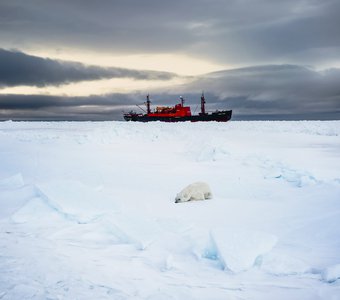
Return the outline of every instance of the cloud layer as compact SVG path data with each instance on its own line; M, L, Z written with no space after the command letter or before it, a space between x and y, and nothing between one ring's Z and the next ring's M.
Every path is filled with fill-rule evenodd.
M263 120L274 119L278 120L319 119L340 119L340 69L331 69L324 71L317 71L305 67L293 65L268 65L216 72L197 77L189 85L175 86L166 92L154 91L150 94L154 105L174 105L178 100L180 95L184 95L187 104L192 106L192 112L199 103L200 93L204 89L207 101L208 110L223 109L233 109L233 118L240 120ZM122 120L122 110L137 109L134 104L141 104L145 99L144 93L132 93L130 94L113 94L100 96L78 97L66 97L35 95L0 95L0 119L39 119L62 120Z
M77 97L56 96L42 95L17 95L13 94L9 95L4 94L0 94L0 120L50 120L57 121L61 120L76 121L87 121L122 120L122 112L130 107L135 107L134 103L141 103L138 98L143 99L138 95L115 94L99 96Z
M0 36L2 43L8 47L16 47L21 49L38 45L53 48L74 47L80 49L84 48L96 51L109 51L113 53L179 53L203 57L209 60L231 65L245 65L276 63L300 63L314 65L339 63L340 36L337 31L340 26L340 2L336 0L285 0L281 1L263 0L222 1L218 0L178 0L168 1L148 0L144 1L134 0L99 1L81 0L69 1L63 0L55 1L51 0L39 1L12 0L0 2Z
M235 119L278 119L282 120L293 119L340 119L340 87L338 83L340 82L340 69L330 69L322 71L317 71L313 69L302 66L292 65L264 65L210 73L199 77L190 84L184 87L183 91L192 92L202 90L206 91L209 96L212 109L223 108L233 108Z
M65 61L54 60L30 55L16 51L11 51L0 49L0 86L16 86L20 85L37 86L58 85L81 81L106 79L111 78L130 78L140 80L169 80L176 75L172 73L153 71L144 71L110 67L106 68L95 66L87 66L80 63Z

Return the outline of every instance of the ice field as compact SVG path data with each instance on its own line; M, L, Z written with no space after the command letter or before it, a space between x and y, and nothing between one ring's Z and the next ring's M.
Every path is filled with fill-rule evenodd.
M65 122L9 122L0 122L0 299L92 299L147 299L151 300L176 299L262 299L322 299L333 300L340 299L340 121L257 122L189 123ZM211 200L174 203L176 194L186 186L198 180L209 184L214 195Z

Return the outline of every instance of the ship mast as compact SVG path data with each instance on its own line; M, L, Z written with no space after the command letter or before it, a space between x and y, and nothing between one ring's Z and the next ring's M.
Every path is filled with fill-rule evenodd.
M150 104L151 102L149 98L149 93L147 96L146 106L147 108L147 114L150 114L151 112Z
M201 114L204 115L206 114L205 109L205 105L206 101L205 100L204 94L202 91L201 100Z

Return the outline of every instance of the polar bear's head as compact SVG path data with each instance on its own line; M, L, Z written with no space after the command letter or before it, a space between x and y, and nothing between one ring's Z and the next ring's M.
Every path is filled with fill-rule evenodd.
M190 199L190 195L187 193L180 193L178 194L177 194L175 199L175 203L179 203L189 201Z

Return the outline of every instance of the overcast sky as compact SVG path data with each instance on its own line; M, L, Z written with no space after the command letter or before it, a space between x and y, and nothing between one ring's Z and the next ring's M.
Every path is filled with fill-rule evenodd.
M146 94L150 92L154 104L175 104L179 96L183 95L194 109L202 90L207 94L208 108L233 109L235 119L340 119L340 0L174 0L170 1L148 0L105 0L99 1L67 0L0 0L0 120L14 119L103 120L121 119L122 111L131 109L134 104L142 103Z

